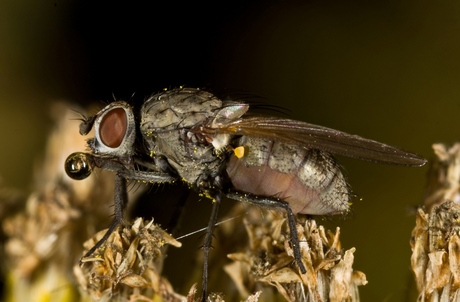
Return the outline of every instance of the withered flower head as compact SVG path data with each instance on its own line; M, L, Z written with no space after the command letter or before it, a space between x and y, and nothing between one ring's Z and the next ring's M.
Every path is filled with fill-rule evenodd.
M417 214L416 225L412 233L411 245L412 249L411 265L416 277L417 286L420 294L419 301L433 301L432 299L439 301L454 301L453 298L459 296L460 280L460 206L452 201L448 201L438 206L434 207L430 214L425 213L422 209L419 209Z
M427 196L425 200L425 209L418 209L415 228L413 229L410 243L412 248L411 265L415 275L419 294L418 301L438 301L445 302L458 300L460 296L460 188L460 143L456 143L451 147L441 144L434 144L433 149L438 158L433 163L430 171L427 188Z
M460 143L456 143L452 147L442 144L433 144L432 148L437 157L437 160L432 161L429 173L425 203L426 210L431 211L431 207L441 204L447 200L451 200L460 204Z
M295 263L292 247L287 235L288 231L284 218L277 213L264 211L264 220L254 223L244 219L250 242L250 251L243 253L235 253L227 256L234 261L225 267L226 272L231 276L237 287L241 296L247 296L256 289L261 289L257 284L263 284L273 286L288 301L360 301L357 286L368 284L365 275L361 272L352 270L354 248L344 251L339 240L340 231L338 227L335 234L330 231L326 231L323 226L318 226L314 220L307 220L302 224L297 224L303 263L307 270L306 274L301 273ZM262 296L266 290L262 289ZM274 301L272 297L269 301Z
M163 260L162 249L166 243L180 248L181 244L151 221L145 221L141 218L137 218L131 227L120 228L111 234L106 243L89 258L82 259L82 266L74 266L74 273L82 289L89 293L94 300L102 301L125 298L126 301L134 301L139 298L150 300L157 294L165 301L184 301L186 298L175 293L168 281L159 274ZM105 234L106 230L100 232L84 244L86 249L91 248Z

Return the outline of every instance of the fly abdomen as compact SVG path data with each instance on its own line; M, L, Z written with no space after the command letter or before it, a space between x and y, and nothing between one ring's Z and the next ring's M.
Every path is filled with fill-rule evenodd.
M349 207L349 187L339 166L330 153L318 150L302 148L296 145L287 144L277 141L273 141L256 138L243 137L238 144L244 148L244 154L240 159L233 154L227 165L227 172L235 189L261 196L275 196L289 203L294 213L313 214L321 215L342 213L347 211Z

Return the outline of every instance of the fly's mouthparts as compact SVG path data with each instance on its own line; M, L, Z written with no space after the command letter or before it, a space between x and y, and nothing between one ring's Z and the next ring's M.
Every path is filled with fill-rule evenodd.
M93 163L90 155L80 152L76 152L68 156L65 162L65 170L67 175L71 178L75 180L82 180L87 178L91 173L93 169Z

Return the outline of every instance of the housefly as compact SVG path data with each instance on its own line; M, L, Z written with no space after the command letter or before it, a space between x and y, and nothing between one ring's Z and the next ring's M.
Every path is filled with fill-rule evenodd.
M154 183L163 183L181 180L199 192L213 200L213 208L203 246L205 255L202 300L206 298L208 254L222 196L269 208L283 209L286 213L296 263L302 273L307 273L301 259L294 214L330 215L345 213L349 210L351 193L345 177L332 153L374 162L417 167L425 164L426 160L420 156L378 142L324 127L288 119L250 114L250 105L240 100L222 100L207 91L191 88L181 88L162 92L149 97L143 104L138 114L125 102L116 100L91 117L84 119L80 125L80 134L85 135L94 127L95 137L87 141L92 153L73 153L66 160L65 167L67 174L74 179L85 179L95 167L116 172L115 189L115 215L107 233L84 257L89 256L106 241L109 236L123 219L123 210L127 202L126 187L127 180L136 180Z

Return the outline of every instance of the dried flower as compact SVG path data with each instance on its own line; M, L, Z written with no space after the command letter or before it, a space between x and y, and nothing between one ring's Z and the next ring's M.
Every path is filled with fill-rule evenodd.
M460 295L459 289L460 285L460 216L460 206L452 201L448 201L438 206L434 207L431 213L427 214L420 208L417 214L416 226L412 233L411 245L413 252L411 259L411 265L416 277L417 285L420 294L419 301L457 301L453 299Z
M113 232L105 244L94 252L91 258L82 258L82 266L74 265L74 273L82 289L89 293L93 300L100 301L108 301L114 297L118 299L123 298L127 300L131 297L152 297L157 294L165 301L184 301L186 298L175 293L167 280L159 275L158 263L162 263L164 256L161 250L166 243L180 248L181 243L174 239L151 221L145 221L140 217L129 227L120 228ZM88 250L105 234L106 229L95 235L92 239L86 241L84 245Z
M451 200L457 203L460 203L460 143L456 143L452 147L442 144L433 144L433 150L437 157L437 160L433 161L431 165L428 179L426 199L424 203L426 208L429 212L433 206L441 204L447 200Z
M359 301L357 286L368 284L365 275L352 269L354 248L346 251L342 249L339 239L340 231L338 227L335 234L326 230L321 226L317 226L315 220L308 220L303 224L297 225L303 262L307 270L307 274L302 274L294 263L293 251L286 237L287 229L284 218L276 213L264 210L264 220L257 222L250 222L245 218L245 223L250 241L250 251L243 253L235 253L227 256L234 261L225 267L226 272L231 276L237 287L241 296L246 296L255 289L260 287L254 286L257 282L275 287L280 294L288 301Z
M412 232L411 243L412 250L411 265L414 272L419 293L418 301L439 301L446 302L460 299L460 205L459 183L460 179L460 144L458 143L450 148L442 144L434 144L433 148L438 158L432 165L428 182L428 193L425 201L426 209L418 209L416 220L416 225Z

